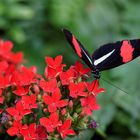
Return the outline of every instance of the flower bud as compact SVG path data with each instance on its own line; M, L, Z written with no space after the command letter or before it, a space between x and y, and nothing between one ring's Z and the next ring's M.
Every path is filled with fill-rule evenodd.
M64 107L61 111L61 114L64 115L67 113L66 107L65 109Z
M73 101L71 99L68 104L68 105L71 109L73 106Z
M44 113L47 113L48 111L47 107L46 109L45 107L43 110Z
M98 124L95 120L92 120L89 125L89 128L97 128Z
M39 94L40 92L39 86L37 85L33 85L33 89L36 94Z

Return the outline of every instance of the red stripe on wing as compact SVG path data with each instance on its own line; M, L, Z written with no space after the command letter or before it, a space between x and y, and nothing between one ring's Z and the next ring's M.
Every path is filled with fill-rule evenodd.
M133 53L134 49L130 43L126 40L124 40L120 49L120 55L122 58L124 63L126 63L132 60L133 58Z
M79 57L82 57L81 50L80 46L78 42L74 36L72 36L72 42L76 52Z

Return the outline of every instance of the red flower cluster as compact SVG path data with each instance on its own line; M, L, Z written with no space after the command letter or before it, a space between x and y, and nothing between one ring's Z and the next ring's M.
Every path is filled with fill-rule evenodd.
M3 127L7 128L7 133L11 136L24 137L24 140L36 140L55 139L59 139L60 137L63 139L68 135L76 135L82 128L81 124L77 124L77 119L84 124L83 128L88 127L89 122L87 120L89 115L91 115L93 110L99 109L99 106L96 101L96 97L99 93L104 92L104 88L99 88L98 80L96 80L91 83L85 82L84 79L88 77L88 73L90 72L90 69L84 68L80 62L76 62L76 64L65 71L63 69L66 65L62 63L62 56L58 56L54 59L50 57L46 57L46 61L47 65L44 72L45 78L37 73L37 68L34 66L28 68L21 63L23 59L23 54L20 52L14 54L11 50L13 46L10 41L0 41L0 104L1 124L0 128L3 129Z

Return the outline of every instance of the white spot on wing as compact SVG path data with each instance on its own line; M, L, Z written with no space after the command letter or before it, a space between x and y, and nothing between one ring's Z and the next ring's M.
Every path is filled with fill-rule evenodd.
M94 61L94 64L95 66L102 62L110 56L115 50L116 49L113 50L107 54L98 59Z
M84 53L88 59L88 61L92 64L93 64L90 57L88 55L83 48L82 49Z

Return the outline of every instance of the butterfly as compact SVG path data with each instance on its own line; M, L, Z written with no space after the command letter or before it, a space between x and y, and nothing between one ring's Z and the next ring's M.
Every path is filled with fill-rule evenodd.
M140 39L118 41L114 43L109 43L101 46L96 50L93 52L92 57L82 44L69 30L65 29L63 29L64 34L67 40L72 47L76 53L88 66L93 74L95 79L99 79L100 77L100 72L106 70L114 68L127 63L131 61L137 57L140 56Z

